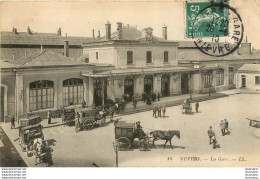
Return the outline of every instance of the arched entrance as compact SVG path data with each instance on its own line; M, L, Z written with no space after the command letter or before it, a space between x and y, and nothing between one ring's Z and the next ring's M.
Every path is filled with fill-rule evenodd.
M153 90L153 76L149 75L146 75L144 78L144 92L148 94L149 93Z
M164 98L164 96L169 96L169 86L170 80L168 79L170 79L168 75L163 75L161 81L161 94Z
M181 74L181 90L182 94L188 94L189 92L189 78L188 73L185 73Z
M130 77L126 77L128 78L125 78L124 83L124 98L127 102L132 101L134 93L134 82L133 78Z

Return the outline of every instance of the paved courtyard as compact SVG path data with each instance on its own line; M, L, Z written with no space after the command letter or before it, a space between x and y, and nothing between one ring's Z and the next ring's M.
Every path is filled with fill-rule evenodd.
M131 121L140 121L145 132L148 133L153 130L180 130L181 138L174 137L172 141L174 147L172 150L169 145L163 150L164 141L155 141L155 147L150 151L143 152L136 148L129 151L119 151L119 167L138 166L242 166L260 166L260 158L259 153L260 143L260 139L256 137L255 133L258 133L260 129L249 127L249 121L245 118L254 118L260 115L260 94L236 94L229 97L200 102L199 112L192 115L181 114L181 105L167 108L166 114L167 118L152 118L152 111L148 111L124 116L119 116L120 120ZM94 163L101 167L115 166L115 154L112 143L114 142L114 126L111 122L106 127L75 133L74 127L63 125L44 128L45 139L48 139L54 151L53 156L54 163L53 167L92 167ZM219 148L213 150L211 145L208 144L207 130L211 125L216 133ZM219 126L220 119L228 119L231 131L231 135L222 136ZM34 157L28 158L24 152L22 157L26 159L27 165L34 166ZM18 137L18 130L12 130L11 132L14 139ZM17 140L14 146L22 153ZM60 122L60 119L53 119L53 122ZM44 126L46 126L46 120L43 120Z

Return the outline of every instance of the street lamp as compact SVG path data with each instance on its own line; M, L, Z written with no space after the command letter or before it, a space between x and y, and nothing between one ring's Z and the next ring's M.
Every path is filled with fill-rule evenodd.
M115 142L113 142L113 146L116 153L116 167L118 167L118 152L119 142L117 141Z

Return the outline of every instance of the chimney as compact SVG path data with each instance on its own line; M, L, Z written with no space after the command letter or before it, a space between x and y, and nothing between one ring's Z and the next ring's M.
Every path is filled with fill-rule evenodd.
M121 40L122 38L122 22L117 22L117 27L118 35L118 39Z
M27 51L25 51L25 58L27 61Z
M92 36L95 41L95 32L93 28L92 32Z
M153 38L153 36L152 32L153 34L153 29L150 27L143 29L142 32L142 38L146 39L147 40L152 40Z
M62 32L61 30L61 27L59 27L57 33L60 37Z
M110 25L109 20L106 25L106 40L111 40L111 23Z
M67 38L67 32L66 35L66 39L64 41L64 56L67 57L69 56L69 42Z
M99 40L100 38L100 30L98 30L98 36L97 36Z
M167 40L167 25L166 27L164 23L164 26L162 28L162 35L164 40Z
M13 32L15 34L17 34L17 29L13 27L12 33Z
M29 35L32 35L32 31L31 31L29 26L28 25L27 32Z
M15 53L14 52L10 53L12 54L12 60L15 61Z

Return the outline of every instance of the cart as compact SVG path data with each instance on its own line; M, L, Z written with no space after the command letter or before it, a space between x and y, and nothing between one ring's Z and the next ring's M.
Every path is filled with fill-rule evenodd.
M27 151L27 155L28 154L28 150L29 152L30 150L31 152L34 139L39 138L44 139L44 136L42 130L43 128L41 124L37 124L35 125L31 125L24 127L20 127L19 130L19 143L23 151Z
M47 140L43 140L40 138L38 138L34 140L33 147L33 153L35 156L35 165L42 164L46 164L44 165L49 166L53 164L52 155L53 149L48 145L48 141Z
M256 117L255 119L251 119L247 118L249 121L249 126L256 127L256 128L260 128L260 117Z
M79 108L75 109L76 114L77 114L75 118L75 131L78 132L81 130L90 130L94 128L96 126L104 127L106 123L106 119L105 115L103 115L100 111L99 113L96 109L84 108Z
M64 108L62 109L61 120L62 118L62 123L63 123L70 126L74 125L75 121L74 122L75 116L75 109L73 108Z
M116 121L114 125L115 125L115 141L119 143L118 150L121 151L125 151L129 150L133 143L135 138L139 138L138 147L140 151L150 151L151 146L149 138L146 134L144 137L140 138L140 134L139 136L138 131L136 128L136 124L132 122L120 121Z

